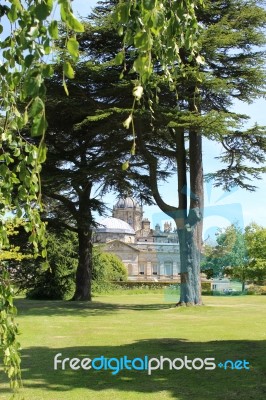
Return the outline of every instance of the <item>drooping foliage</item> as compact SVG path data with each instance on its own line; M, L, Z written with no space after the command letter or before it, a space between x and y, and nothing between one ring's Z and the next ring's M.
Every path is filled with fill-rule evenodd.
M32 247L29 242L28 245L21 248L21 242L20 238L23 234L25 222L23 219L13 218L9 218L5 223L6 230L8 241L8 245L2 247L0 251L0 261L2 264L5 263L8 265L12 262L16 263L26 259L33 259L33 254ZM30 235L25 234L24 237L25 238Z
M57 21L48 18L52 15L54 5L59 4L62 20L68 28L68 33L66 45L70 58L75 59L77 55L75 32L83 31L83 26L73 15L70 0L29 0L25 2L18 0L9 0L0 5L0 32L1 36L0 49L3 61L0 66L0 198L1 205L0 234L0 247L9 245L5 220L6 213L14 212L18 218L25 217L25 231L30 232L29 239L33 246L35 254L42 248L42 255L45 256L45 227L40 218L41 200L40 175L41 165L46 156L46 147L44 141L45 132L47 125L45 113L45 87L44 80L53 74L53 68L49 56L53 50L53 42L58 36ZM19 386L20 378L20 358L18 352L19 345L16 341L17 329L14 319L16 309L13 303L13 293L8 273L2 262L0 268L0 352L4 360L4 367L13 388ZM39 137L38 143L32 143L22 137L21 132L26 126L30 126L31 137ZM45 55L49 61L44 61Z

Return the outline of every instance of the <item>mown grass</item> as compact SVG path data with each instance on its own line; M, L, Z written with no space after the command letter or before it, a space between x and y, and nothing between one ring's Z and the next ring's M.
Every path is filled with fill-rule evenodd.
M95 297L91 304L79 302L17 300L19 315L17 319L21 331L23 387L21 394L25 400L83 400L88 399L115 400L136 399L221 400L264 400L266 396L266 362L266 296L216 297L204 297L205 306L199 307L176 308L170 303L165 302L163 294L146 294L132 295L122 294ZM62 353L63 357L88 357L92 358L103 355L107 357L121 357L126 354L130 358L147 356L156 357L183 358L186 354L190 359L197 358L214 357L218 361L245 359L250 362L250 370L225 370L218 368L212 371L165 370L156 370L149 376L146 371L122 371L115 376L109 371L73 371L69 369L53 371L53 360L56 353ZM10 396L4 375L0 371L0 400L7 400Z

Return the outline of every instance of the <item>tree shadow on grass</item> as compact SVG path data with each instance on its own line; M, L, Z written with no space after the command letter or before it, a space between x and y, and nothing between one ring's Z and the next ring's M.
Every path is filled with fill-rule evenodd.
M89 302L53 301L32 300L22 299L17 299L15 302L20 317L31 315L42 316L57 315L59 316L64 315L66 316L76 314L81 316L96 315L106 315L119 310L152 311L172 308L173 304L166 303L158 304L122 304L98 302L97 301Z
M128 345L108 347L103 346L95 347L79 347L59 348L37 347L26 348L22 352L22 370L25 389L38 389L53 391L52 399L56 400L56 393L62 393L78 388L84 388L84 398L94 398L100 396L101 391L111 389L124 392L126 397L128 392L134 392L140 396L145 393L154 394L154 398L160 398L161 391L168 391L173 398L181 400L223 400L227 399L234 400L262 400L266 399L265 359L266 353L265 349L266 341L227 341L191 342L182 339L164 338L137 341ZM109 358L114 357L119 358L126 355L129 359L142 358L146 355L151 358L163 356L171 359L188 357L188 359L214 357L217 364L228 359L237 360L247 360L250 364L250 370L225 370L218 367L214 370L169 370L167 361L163 370L154 370L149 376L147 371L123 370L114 376L110 370L93 371L71 370L68 363L65 370L54 370L54 358L57 353L62 353L61 358L83 358L87 357L91 359L102 356ZM95 391L95 397L90 393ZM88 396L85 394L88 389Z

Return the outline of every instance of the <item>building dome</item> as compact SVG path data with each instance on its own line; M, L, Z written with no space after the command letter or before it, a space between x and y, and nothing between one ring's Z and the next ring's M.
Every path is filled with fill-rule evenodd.
M115 208L123 208L121 209L130 208L134 208L139 207L139 204L134 199L130 197L125 197L127 198L123 198L119 199L115 206Z
M100 232L124 233L131 234L135 234L135 232L133 228L126 222L116 218L111 217L107 217L99 222L99 227L96 229Z

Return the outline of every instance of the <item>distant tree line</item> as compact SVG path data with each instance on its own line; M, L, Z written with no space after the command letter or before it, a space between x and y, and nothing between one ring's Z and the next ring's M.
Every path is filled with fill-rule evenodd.
M201 268L206 274L208 278L226 276L241 281L243 291L247 281L262 285L266 280L266 228L254 223L252 223L243 230L235 224L230 225L225 229L218 231L216 235L216 245L204 245L203 258Z

